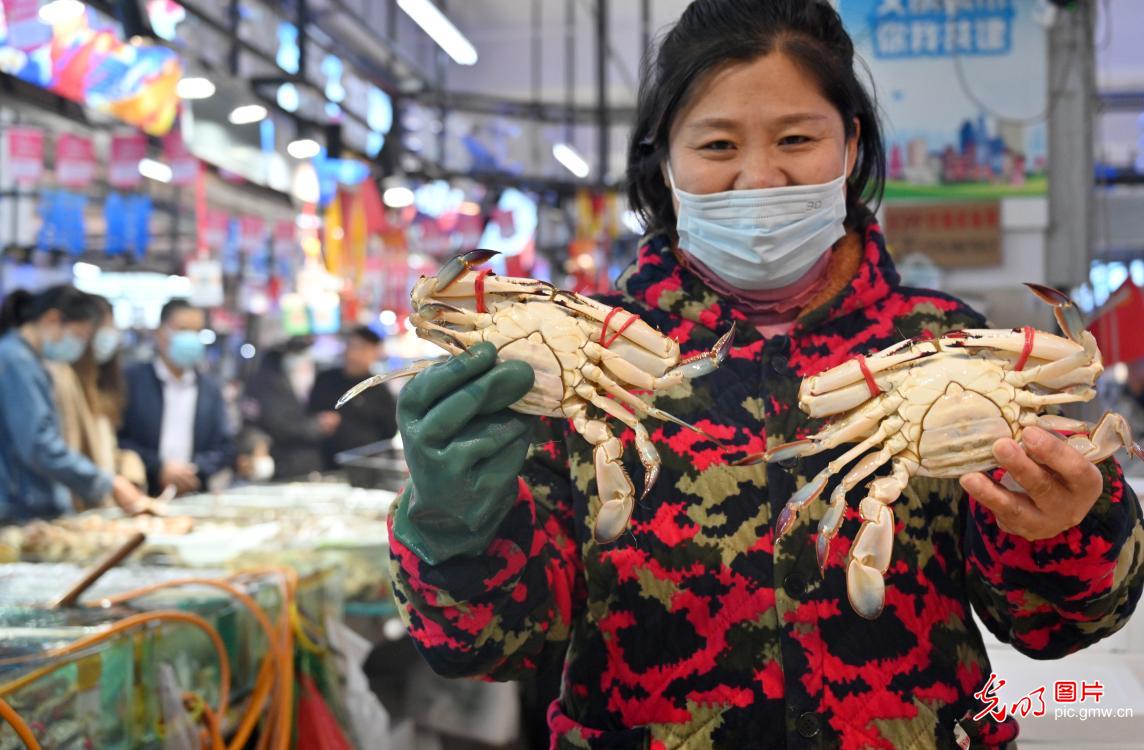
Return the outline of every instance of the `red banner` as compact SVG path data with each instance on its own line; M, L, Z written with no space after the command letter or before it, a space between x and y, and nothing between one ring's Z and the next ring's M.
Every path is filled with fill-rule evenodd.
M56 143L56 180L62 187L83 188L88 186L94 178L96 163L93 145L93 141L89 138L66 133L58 136Z
M109 171L109 183L113 188L129 189L138 187L142 181L142 176L139 171L139 162L147 156L147 141L144 135L136 133L112 135Z
M1129 279L1111 295L1108 301L1097 313L1089 328L1097 340L1106 367L1119 362L1131 363L1144 356L1144 336L1140 332L1141 321L1144 321L1144 292Z
M5 146L7 157L7 169L10 179L17 183L35 183L42 177L43 167L44 132L38 128L28 127L10 127L5 132Z
M200 227L202 243L205 247L207 256L219 254L226 243L229 221L229 217L225 212L207 207L204 212L201 229Z

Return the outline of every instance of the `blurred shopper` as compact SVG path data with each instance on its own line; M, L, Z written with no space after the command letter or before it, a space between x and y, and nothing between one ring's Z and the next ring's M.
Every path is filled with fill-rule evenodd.
M119 435L121 447L136 451L143 459L151 492L158 493L172 485L180 495L205 488L210 477L233 465L234 444L220 387L214 379L197 371L205 353L201 335L206 323L204 312L183 299L172 299L162 308L159 328L155 334L156 356L152 362L139 363L126 370L127 402Z
M275 467L274 479L302 478L323 469L321 442L338 428L340 417L336 414L309 414L307 404L315 379L316 367L310 352L311 340L296 336L283 345L270 350L265 356L259 369L246 388L246 400L252 407L248 412L255 426L269 436Z
M123 376L118 357L122 334L115 324L112 307L105 298L92 295L102 312L100 324L82 355L73 363L49 362L48 367L53 381L62 437L72 449L86 456L97 466L105 471L123 475L142 488L146 487L146 473L141 458L133 451L119 449L117 432L126 398ZM75 495L76 507L84 507L83 497Z
M109 495L125 512L134 513L150 510L150 500L128 479L96 465L92 460L69 447L62 436L47 362L73 364L84 355L104 313L94 298L70 286L56 286L34 294L19 289L9 294L0 308L0 505L0 523L20 522L38 518L50 518L72 511L71 493L93 506Z
M640 450L612 451L634 433L587 410L571 420L532 417L509 408L533 389L534 373L525 361L502 361L488 342L422 371L402 389L397 413L411 480L390 512L390 549L399 611L423 654L440 673L516 680L554 663L563 665L563 689L548 711L552 748L1010 748L1019 730L1011 715L997 721L981 708L992 667L972 613L1002 640L1036 659L1058 658L1093 644L1124 626L1144 589L1144 527L1139 504L1113 458L1095 465L1043 429L1023 427L1019 442L966 429L960 450L1005 470L940 479L908 475L922 460L901 436L892 376L871 374L862 357L910 338L987 326L981 315L950 295L902 285L874 212L884 187L886 161L877 108L840 17L828 0L694 0L645 61L628 155L628 198L649 229L635 260L601 301L619 309L615 330L637 318L677 340L684 355L702 356L737 323L740 334L722 367L678 387L644 397L705 434L666 422L649 423L660 458L658 478L642 496ZM840 484L853 444L830 446L795 461L735 463L808 436L824 425L798 408L803 377L852 362L858 398L871 405L841 442L872 435L851 483ZM602 509L614 519L632 513L631 522L615 542L597 541L592 528ZM1028 492L1011 491L997 481L1005 471ZM599 486L595 465L621 489Z
M236 476L240 482L249 483L267 482L273 479L275 472L275 461L271 453L271 441L268 435L260 430L247 426L239 434L237 440Z
M335 431L322 442L325 469L336 469L335 455L339 453L393 437L396 433L396 401L388 388L380 387L367 390L336 413L333 408L339 398L354 385L370 376L373 367L383 356L383 343L381 337L367 326L359 326L346 334L344 363L342 367L323 371L318 375L309 399L309 408L312 413L340 416L340 423Z

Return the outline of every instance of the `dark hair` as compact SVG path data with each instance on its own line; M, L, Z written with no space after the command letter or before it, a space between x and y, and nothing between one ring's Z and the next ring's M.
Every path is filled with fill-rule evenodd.
M6 297L0 307L0 333L6 333L27 323L40 320L48 311L57 310L64 322L83 322L98 323L103 313L94 297L69 285L57 285L35 293L24 290L15 290Z
M636 118L628 151L627 179L630 206L640 214L649 231L667 231L675 235L675 216L669 187L664 184L662 165L668 154L668 138L674 118L687 101L695 84L703 75L731 63L749 62L774 51L781 51L817 80L822 93L841 114L847 138L854 135L854 119L860 123L858 158L847 183L847 224L853 227L867 223L881 199L885 181L885 152L874 98L861 83L854 69L854 46L838 14L826 0L695 0L643 60Z
M189 309L196 309L187 298L173 298L166 302L163 306L160 313L160 325L168 323L170 318L182 310Z
M94 412L106 416L117 429L121 425L122 415L126 402L126 388L119 357L115 356L108 361L101 364L95 360L92 344L90 342L80 359L72 364L89 405ZM108 300L98 295L91 295L100 310L101 319L114 311Z
M361 340L370 345L378 345L382 343L382 338L378 333L368 326L364 325L359 325L347 331L345 335L347 339L352 338L356 338Z

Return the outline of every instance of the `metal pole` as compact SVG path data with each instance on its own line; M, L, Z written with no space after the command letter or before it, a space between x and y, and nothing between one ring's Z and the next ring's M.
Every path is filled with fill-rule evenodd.
M605 185L609 163L609 115L607 105L608 20L608 0L597 0L596 24L596 66L597 100L597 128L598 132L597 165L598 170L597 181L600 185Z
M446 68L448 59L445 52L438 45L434 44L435 54L435 84L441 95L441 105L438 112L441 127L437 135L437 157L436 162L439 168L443 168L445 164L446 134L447 130L445 126L447 115L447 110L445 106L446 97ZM442 13L447 13L447 0L437 0L437 5Z
M296 17L298 56L299 57L298 74L302 80L306 80L307 70L306 61L307 57L308 37L307 28L309 21L309 17L307 4L307 0L297 0Z
M1045 268L1046 282L1050 285L1066 289L1088 280L1094 244L1094 163L1093 110L1096 99L1093 4L1088 0L1081 0L1072 9L1060 12L1049 36L1048 62L1050 91L1048 132L1049 150L1049 223Z
M565 65L566 107L565 130L565 141L570 147L573 143L573 122L575 106L575 0L565 0Z
M231 43L228 58L228 65L229 71L232 76L238 76L240 59L239 30L241 19L239 0L230 0L228 11L228 22L231 35Z
M542 0L532 0L532 21L530 58L531 68L531 104L539 109L541 105L542 85ZM530 142L531 158L534 170L538 169L542 159L540 143L540 128L538 122L531 125Z
M650 47L651 35L651 4L650 0L641 0L641 60L646 59Z

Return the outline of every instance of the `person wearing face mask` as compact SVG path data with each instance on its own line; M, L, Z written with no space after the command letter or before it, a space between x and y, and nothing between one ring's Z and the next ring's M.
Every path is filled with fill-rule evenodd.
M315 381L316 367L311 352L312 341L306 337L295 337L268 352L245 390L247 396L245 409L253 424L270 438L276 480L303 478L323 470L322 440L335 432L340 422L340 415L333 413L310 414L307 408L308 400Z
M139 454L146 468L148 486L154 494L173 486L179 495L202 490L210 478L234 465L235 447L220 386L214 379L199 371L205 352L202 336L206 323L205 313L182 298L166 302L160 313L160 326L155 334L156 356L154 361L138 363L126 370L127 400L119 433L120 445Z
M383 339L368 326L359 326L350 330L345 337L344 361L342 366L323 371L318 376L309 398L309 410L316 414L333 414L340 417L341 421L336 430L322 442L326 470L333 470L338 467L335 457L339 453L365 446L394 437L396 433L395 413L396 405L395 398L387 388L375 388L366 391L335 412L333 407L341 396L354 385L370 376L383 354Z
M57 286L35 293L17 290L6 296L0 309L0 508L0 524L22 522L38 518L51 518L72 511L72 494L86 504L95 504L108 496L127 513L150 511L153 503L126 478L95 464L92 460L68 446L61 434L48 362L67 366L82 358L103 313L95 298L70 286Z
M125 476L139 487L146 487L145 467L136 452L119 449L117 431L120 424L126 395L118 355L122 336L115 324L112 307L105 298L91 295L102 311L102 317L93 337L81 356L74 363L49 362L48 367L52 377L62 436L72 449L86 456L102 469ZM84 500L79 495L72 497L78 508L84 507Z
M912 337L987 326L981 315L950 295L902 286L874 213L884 183L885 157L874 100L856 73L853 43L827 0L694 0L646 60L628 159L629 200L649 229L635 260L601 301L624 309L680 343L683 355L706 353L736 323L740 332L726 361L712 373L644 399L715 436L718 442L673 424L656 423L652 436L662 461L658 481L636 503L628 530L610 545L594 541L591 523L600 508L592 445L563 419L537 419L508 409L532 387L534 374L523 361L501 362L486 343L419 372L400 393L397 413L411 479L390 512L390 552L397 604L422 655L441 674L518 680L555 665L564 681L547 714L553 748L1009 747L1018 733L1012 716L996 722L977 699L992 671L972 611L1002 640L1039 659L1057 658L1095 643L1124 625L1144 588L1144 535L1139 504L1113 458L1096 465L1036 427L989 445L998 463L1029 492L1013 492L980 472L952 480L913 478L894 505L896 531L880 616L865 620L847 600L847 547L857 531L864 484L847 493L843 526L820 570L815 533L828 503L811 503L781 540L774 531L788 499L850 445L788 463L736 465L736 460L807 436L823 426L800 411L798 393L803 378ZM622 457L637 489L644 473L634 449Z

